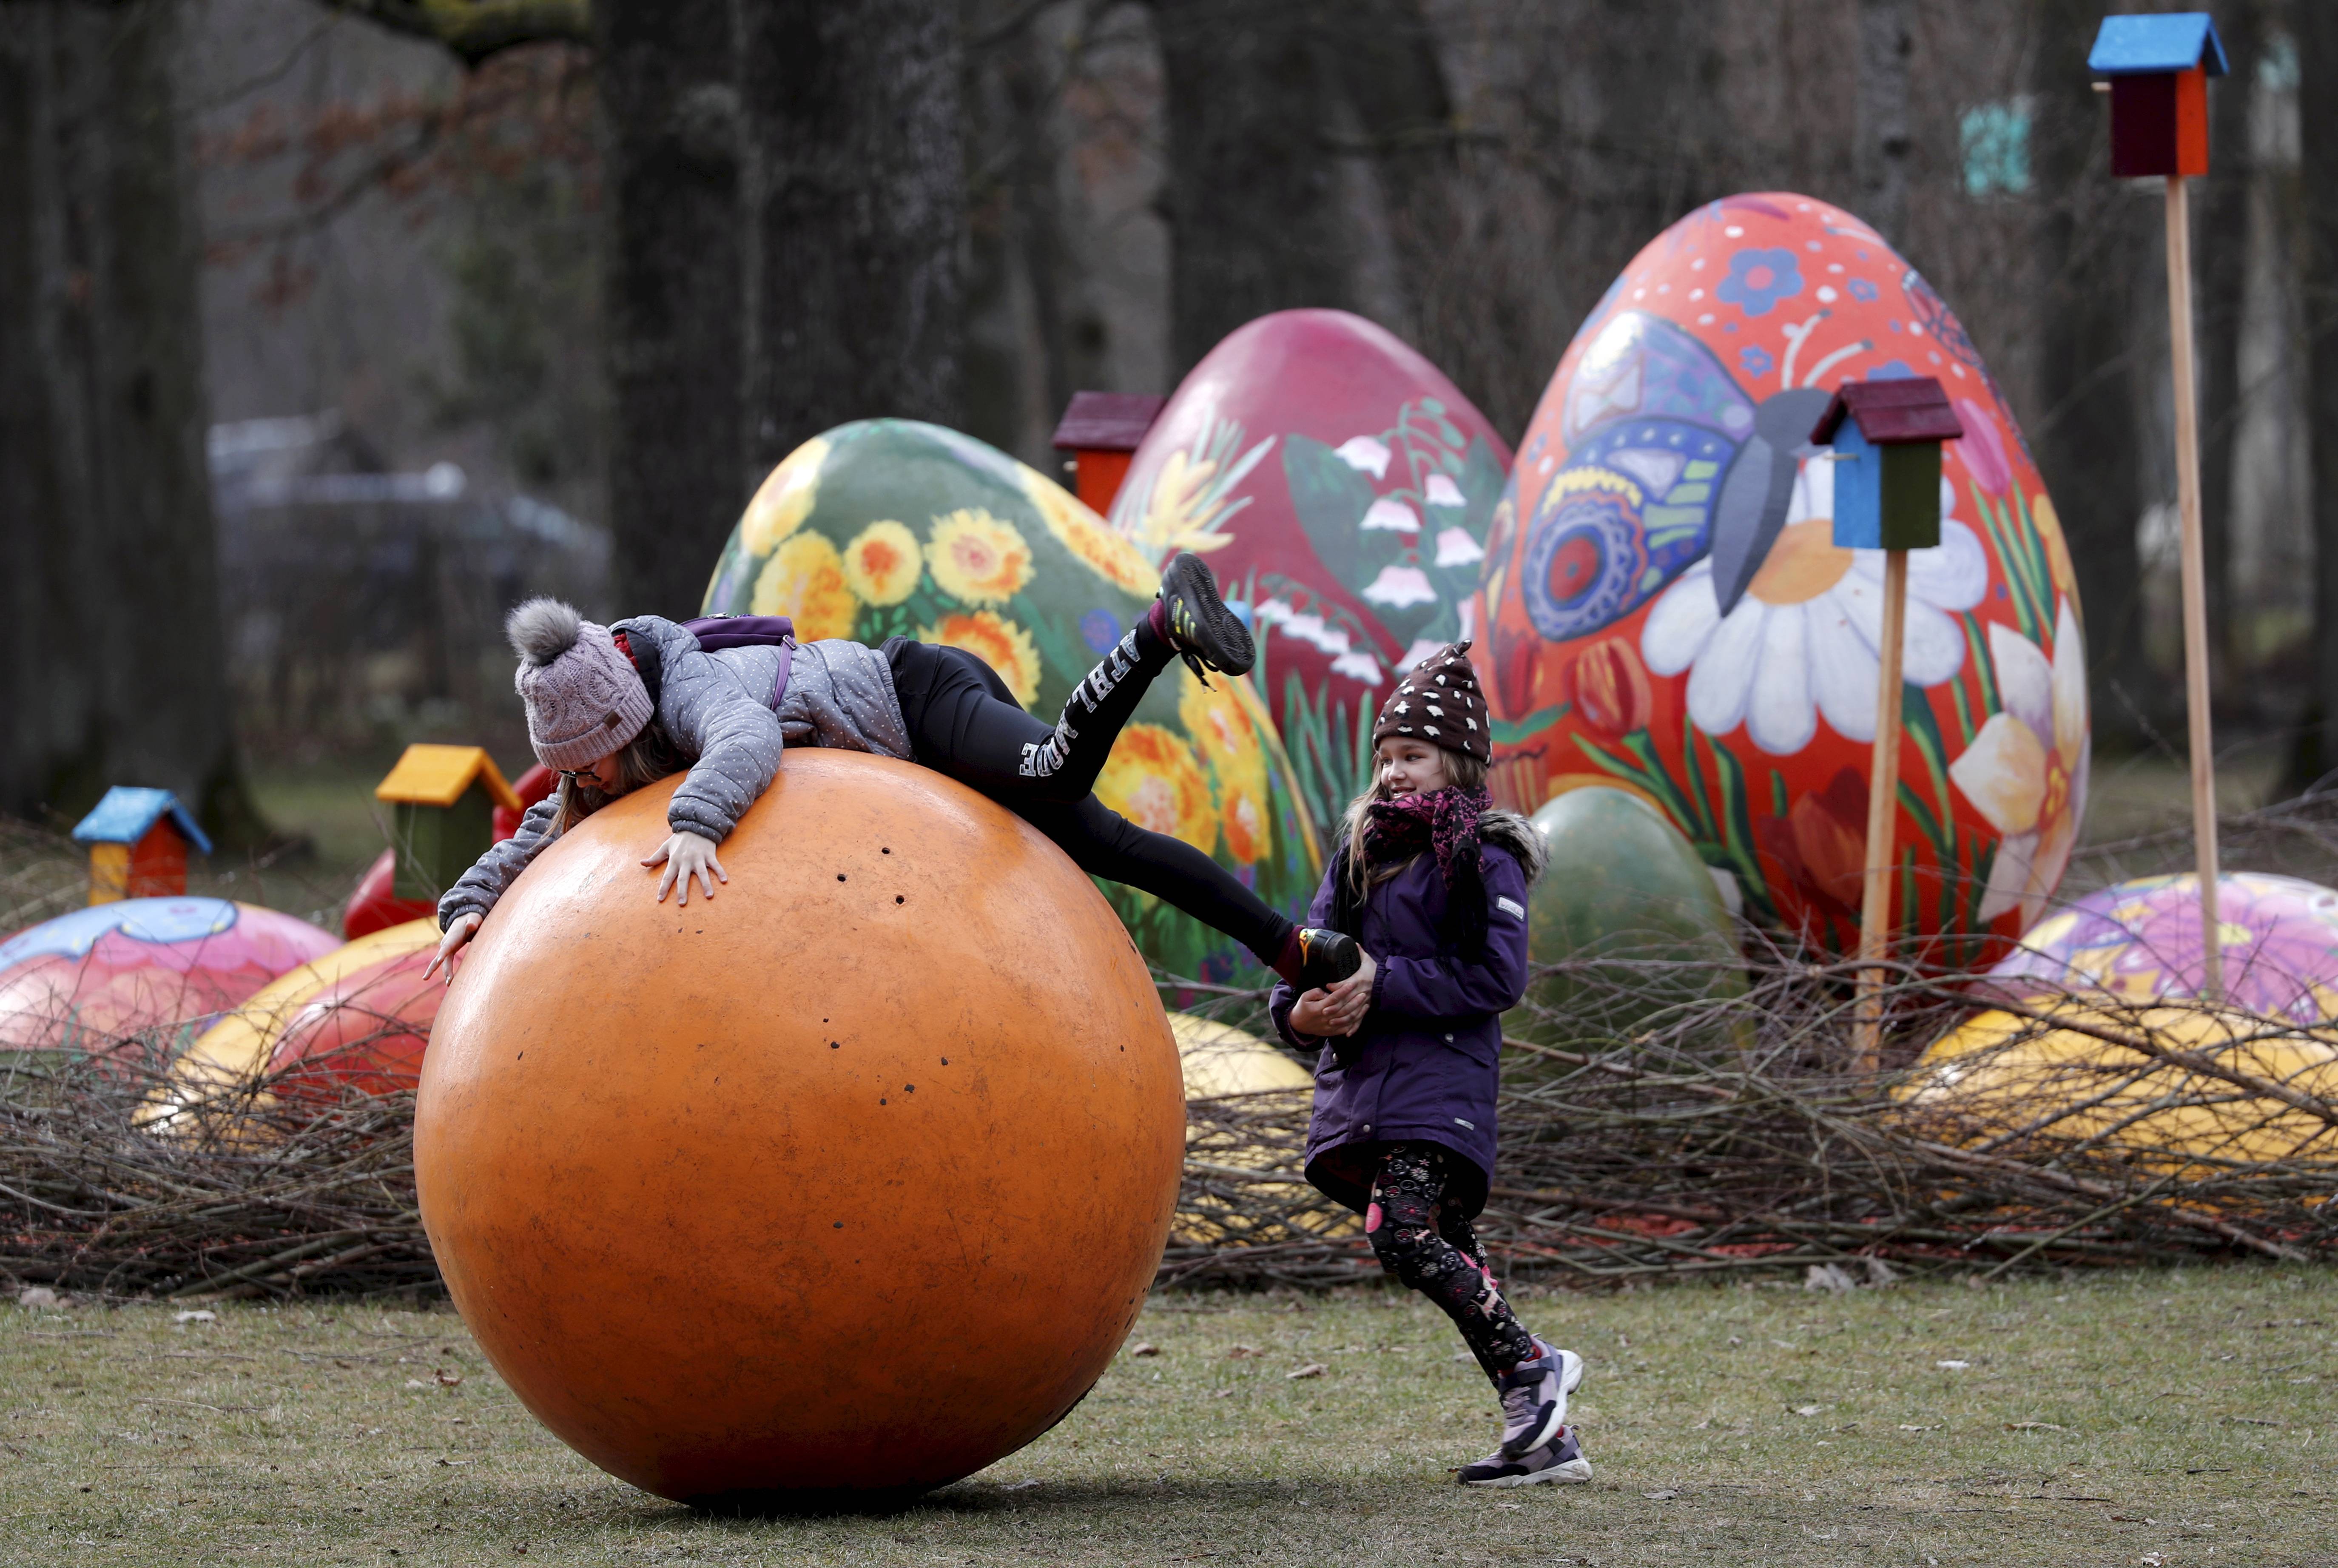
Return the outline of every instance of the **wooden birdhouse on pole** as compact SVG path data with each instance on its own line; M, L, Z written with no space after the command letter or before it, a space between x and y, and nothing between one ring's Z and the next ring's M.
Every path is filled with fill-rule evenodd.
M188 847L209 854L212 845L192 815L172 792L164 789L114 786L73 831L73 839L90 847L90 886L88 901L92 905L133 898L178 896L186 892Z
M2117 178L2205 175L2209 156L2206 78L2227 74L2227 60L2211 17L2204 13L2106 16L2088 62L2090 71L2107 79L2111 103L2112 173Z
M1101 515L1108 511L1127 474L1134 454L1168 399L1155 395L1086 391L1076 392L1051 441L1056 450L1071 454L1066 464L1072 471L1077 498Z
M476 746L418 744L409 745L389 774L377 786L376 796L393 806L392 848L396 857L392 890L395 898L436 900L494 843L493 823L496 806L518 810L519 800L486 750Z
M2226 57L2211 18L2204 13L2106 16L2088 60L2089 69L2108 79L2114 174L2120 177L2164 176L2181 581L2191 775L2203 932L2203 995L2214 1000L2222 994L2220 921L2217 914L2218 854L2207 650L2188 215L2187 180L2208 173L2206 78L2227 73Z
M1909 551L1940 545L1940 445L1965 433L1940 382L1930 376L1848 382L1839 389L1812 433L1812 441L1833 447L1833 541L1837 547L1886 551L1880 637L1877 716L1871 756L1855 1040L1859 1066L1871 1072L1880 1065L1881 964L1887 954L1901 731L1902 667Z

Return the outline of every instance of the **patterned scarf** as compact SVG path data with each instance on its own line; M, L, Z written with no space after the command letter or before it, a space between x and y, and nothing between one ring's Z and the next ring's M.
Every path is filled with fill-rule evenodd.
M1467 957L1482 954L1488 919L1479 853L1478 821L1491 804L1489 792L1449 785L1433 792L1372 803L1367 808L1363 839L1367 866L1373 870L1402 863L1423 853L1433 853L1447 892L1443 936ZM1342 845L1333 924L1352 935L1360 930L1361 909L1343 861L1348 850Z

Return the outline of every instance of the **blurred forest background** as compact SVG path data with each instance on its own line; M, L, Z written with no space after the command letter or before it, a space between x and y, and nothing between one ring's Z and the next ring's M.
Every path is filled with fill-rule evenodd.
M161 783L185 791L233 844L302 822L300 781L365 779L408 739L478 740L513 766L526 754L497 617L522 592L559 591L598 611L693 611L717 548L761 473L801 440L844 419L890 413L956 425L1046 468L1054 421L1076 389L1164 392L1226 331L1271 309L1338 305L1380 321L1421 349L1515 439L1578 322L1636 250L1695 203L1738 190L1792 189L1850 205L1886 232L1957 311L2013 399L2071 537L2095 684L2098 794L2114 799L2120 758L2174 762L2183 736L2159 185L2109 179L2103 109L2083 64L2104 6L2067 0L81 0L0 1L0 812L68 822L110 782ZM2338 5L2225 0L2215 8L2234 69L2211 90L2215 171L2194 196L2218 736L2259 800L2311 786L2338 763L2324 731L2338 667Z

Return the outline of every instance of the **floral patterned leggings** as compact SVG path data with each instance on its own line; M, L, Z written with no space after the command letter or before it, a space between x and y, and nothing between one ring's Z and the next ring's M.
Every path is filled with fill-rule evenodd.
M1385 1148L1371 1187L1365 1230L1384 1269L1438 1304L1452 1319L1489 1379L1537 1355L1536 1345L1501 1295L1470 1221L1447 1196L1450 1185L1449 1162L1459 1158L1436 1143L1399 1141Z

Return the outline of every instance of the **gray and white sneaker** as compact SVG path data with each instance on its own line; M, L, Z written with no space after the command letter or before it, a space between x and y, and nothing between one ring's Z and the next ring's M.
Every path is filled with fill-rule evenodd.
M1581 1453L1577 1431L1564 1428L1554 1440L1516 1459L1499 1451L1459 1470L1458 1480L1460 1484L1483 1487L1514 1487L1547 1483L1585 1483L1593 1477L1591 1464Z
M1572 1351L1557 1348L1537 1337L1534 1342L1540 1355L1497 1376L1496 1383L1506 1421L1500 1451L1506 1457L1518 1458L1553 1442L1563 1426L1568 1395L1580 1385L1586 1371L1583 1358Z

